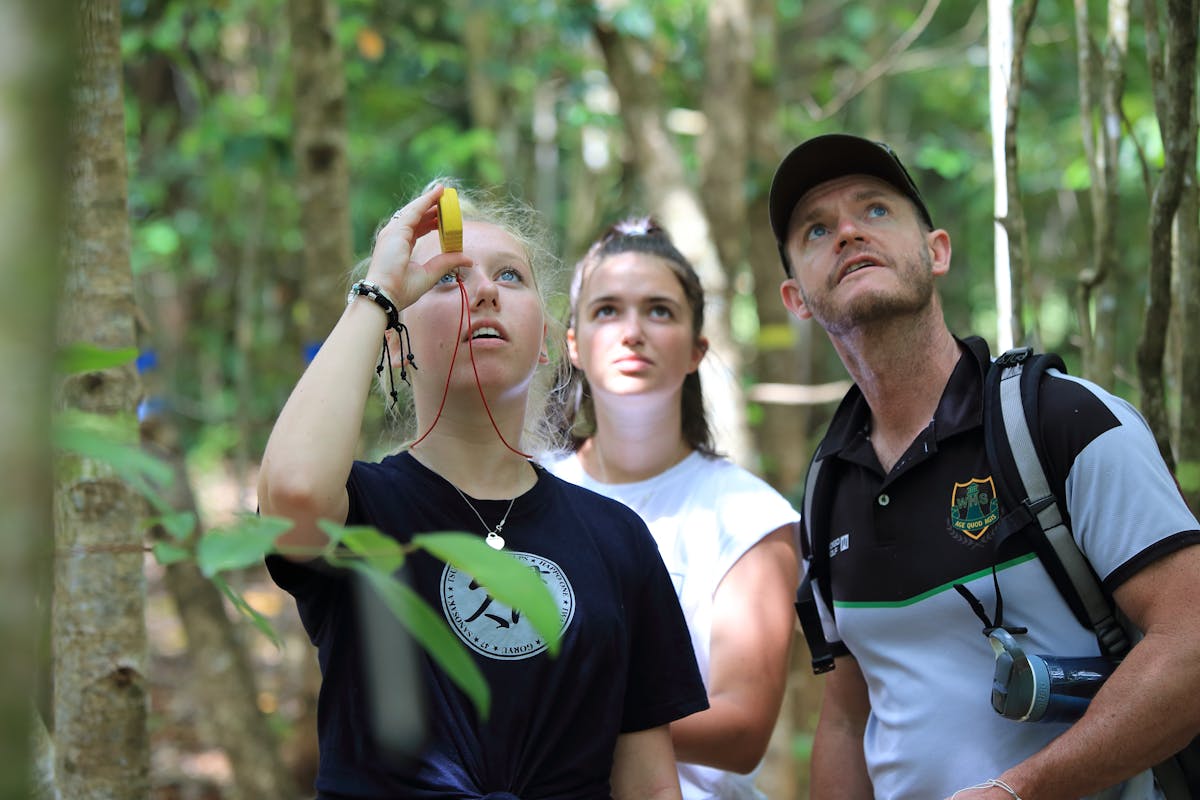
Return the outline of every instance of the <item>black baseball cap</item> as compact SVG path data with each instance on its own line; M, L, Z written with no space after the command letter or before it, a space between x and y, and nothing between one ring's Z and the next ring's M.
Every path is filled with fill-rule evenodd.
M933 227L930 214L913 180L893 150L886 144L847 134L828 134L809 139L794 148L781 162L774 175L769 196L769 212L771 224L786 273L791 274L785 250L789 222L796 205L807 192L824 182L847 175L862 174L876 177L890 184L912 201L926 224Z

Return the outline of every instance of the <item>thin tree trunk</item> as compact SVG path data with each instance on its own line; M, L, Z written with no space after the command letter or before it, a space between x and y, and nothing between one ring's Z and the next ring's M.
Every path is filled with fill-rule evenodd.
M996 295L997 327L997 346L1000 351L1007 350L1020 340L1018 318L1013 305L1017 301L1010 252L1010 234L1003 223L1009 214L1010 195L1006 125L1008 121L1009 90L1014 59L1012 0L988 0L988 49L989 119L993 176L994 231L993 252L993 278Z
M1004 144L1008 211L1000 221L1007 233L1009 244L1012 308L1011 331L1014 345L1032 339L1036 343L1039 339L1036 321L1030 316L1030 329L1026 330L1026 304L1032 273L1029 254L1028 231L1019 187L1019 162L1017 138L1021 94L1023 89L1023 67L1029 30L1037 8L1037 0L1025 0L1017 10L1013 28L1012 58L1007 90Z
M808 343L813 334L811 321L796 321L782 304L779 286L786 277L773 236L766 231L768 187L782 150L778 125L779 100L776 88L778 73L776 5L773 0L753 0L754 57L748 117L758 122L750 128L750 162L755 165L754 185L761 187L750 206L748 227L754 234L749 236L748 259L752 270L759 329L753 366L755 383L808 384L813 380ZM809 459L810 419L809 406L765 403L756 439L762 462L760 474L777 489L791 496L798 495Z
M1200 190L1195 172L1189 171L1185 179L1185 186L1176 223L1176 245L1175 262L1178 280L1179 315L1179 335L1182 345L1178 363L1177 384L1180 388L1179 419L1176 450L1178 457L1176 474L1185 497L1194 513L1200 514L1200 349L1194 345L1200 341Z
M145 504L103 463L65 454L59 458L55 502L56 533L55 592L53 601L54 721L57 784L62 796L70 798L145 798L148 794L149 754L147 724L145 590L140 522ZM59 328L61 342L85 342L104 348L127 348L135 346L134 309L126 196L126 167L120 51L120 5L118 0L82 0L77 9L80 23L79 59L72 88L74 105L70 128L68 216L65 231L65 252L68 272ZM68 378L63 387L63 403L69 408L108 417L129 444L137 440L133 415L141 389L133 365Z
M297 187L301 200L301 216L305 247L305 271L304 304L311 312L301 327L306 355L311 357L344 308L345 279L353 265L353 244L349 196L349 171L347 159L346 88L343 61L337 38L338 7L336 0L288 0L288 18L291 35L296 131L293 144L300 166ZM306 703L305 712L295 724L305 730L315 730L315 703Z
M52 531L52 470L47 435L50 425L53 367L45 343L54 340L54 300L59 288L59 255L61 162L66 124L68 65L71 44L62 24L72 13L65 2L0 4L0 53L21 55L0 59L0 171L5 186L0 195L0 367L7 379L0 382L0 463L7 467L0 491L0 584L4 589L4 602L0 609L0 639L7 653L0 661L0 798L25 798L40 784L30 785L31 731L39 731L45 741L45 726L30 698L48 696L49 687L37 685L47 671L40 658L47 647L44 625L48 620ZM48 701L40 711L49 719Z
M1141 409L1154 433L1161 453L1170 466L1174 466L1166 408L1163 365L1171 300L1172 227L1183 194L1185 173L1194 175L1197 131L1195 103L1197 52L1197 13L1194 0L1168 0L1167 9L1165 53L1160 53L1155 0L1146 0L1147 33L1155 104L1164 146L1164 165L1152 195L1149 233L1150 255L1147 295L1147 307L1137 353Z
M467 98L473 126L485 130L495 130L500 119L501 97L494 76L495 49L493 39L496 23L494 10L482 3L466 14L463 23L463 42L465 49L466 83Z
M338 14L336 0L287 0L287 15L291 38L291 62L295 111L294 151L299 170L297 185L301 211L301 227L304 239L304 273L301 329L306 356L310 357L337 320L344 306L345 280L352 265L352 233L349 202L349 173L347 157L346 88L342 56L337 36Z
M696 191L689 185L682 159L663 123L654 56L604 22L596 21L592 29L604 55L609 78L618 94L638 176L646 194L646 202L670 232L681 251L695 267L706 291L706 333L711 348L701 367L705 396L719 449L740 463L749 463L752 453L740 384L741 358L730 333L729 282L713 239L711 226Z
M200 712L202 738L225 752L232 766L233 782L229 795L232 800L283 800L297 797L297 792L283 759L277 738L258 708L256 682L251 663L226 612L223 598L212 582L203 575L194 561L186 560L167 565L165 585L175 605L187 638L191 684ZM175 477L165 498L175 511L191 511L198 521L186 545L193 544L200 531L198 511L182 454L167 442L171 435L166 420L153 418L141 425L142 446L171 466ZM160 525L151 529L152 539L174 542Z
M747 221L746 181L751 118L749 106L751 64L754 53L750 17L749 0L711 0L708 5L705 51L705 76L702 103L706 127L698 143L701 173L701 195L718 255L728 274L733 274L746 261Z
M1110 0L1108 11L1108 32L1102 65L1091 41L1087 0L1075 0L1079 63L1080 109L1084 147L1092 179L1090 193L1093 223L1091 263L1079 276L1077 310L1082 338L1085 376L1105 386L1112 386L1115 370L1116 290L1118 258L1117 217L1119 197L1117 180L1118 154L1121 137L1121 100L1124 89L1129 20L1127 0ZM1096 66L1101 66L1102 83L1099 90L1091 83ZM1102 100L1098 119L1094 103L1098 94Z
M774 0L750 0L752 54L746 119L755 121L748 129L748 163L753 165L749 180L760 189L749 203L747 256L752 272L759 327L751 369L756 383L804 384L812 373L804 370L798 346L802 323L793 319L782 304L778 288L785 276L772 235L767 234L767 188L780 153L777 82L778 73L777 12ZM801 643L792 647L786 692L757 783L767 797L800 798L809 796L807 759L797 759L793 747L797 737L813 732L809 710L819 707L821 688L807 666L807 650ZM808 456L809 407L763 403L760 422L753 430L760 459L759 475L781 491L794 497L802 483Z
M534 89L531 126L534 137L533 160L533 204L545 220L554 220L561 203L559 192L560 177L558 115L559 88L558 81L544 80Z

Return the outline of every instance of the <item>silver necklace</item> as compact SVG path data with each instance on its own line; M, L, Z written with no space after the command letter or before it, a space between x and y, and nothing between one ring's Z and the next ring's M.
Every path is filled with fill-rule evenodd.
M478 511L458 487L450 484L478 518L486 533L485 543L496 550L501 550L505 545L505 540L500 534L515 502L515 496L511 499L509 505L500 521L491 529Z

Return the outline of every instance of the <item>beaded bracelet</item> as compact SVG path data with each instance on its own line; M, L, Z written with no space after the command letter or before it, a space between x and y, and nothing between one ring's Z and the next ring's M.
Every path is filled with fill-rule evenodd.
M358 296L366 297L382 308L386 313L388 323L387 327L391 329L399 329L400 323L398 309L377 284L363 280L359 280L352 285L347 295L347 304L351 303Z
M357 296L364 296L383 309L387 317L387 328L396 330L401 353L401 380L411 385L407 373L407 368L417 369L407 328L400 320L398 309L377 284L363 280L354 283L347 294L347 304L352 303ZM376 374L382 374L386 364L390 363L390 349L385 334L380 360L376 368ZM394 406L397 402L399 397L389 368L389 394Z
M996 788L1000 788L1004 790L1011 796L1012 800L1023 800L1014 789L1004 781L998 778L993 778L978 784L960 789L955 792L951 795L950 800L955 800L961 792L979 789Z

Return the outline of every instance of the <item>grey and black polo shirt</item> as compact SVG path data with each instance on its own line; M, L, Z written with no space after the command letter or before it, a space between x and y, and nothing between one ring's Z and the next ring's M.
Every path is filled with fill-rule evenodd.
M997 497L983 439L983 385L990 359L985 341L974 337L960 342L961 356L929 425L886 475L869 443L869 407L855 386L841 404L822 443L822 480L831 486L829 566L834 615L819 601L827 639L844 645L856 659L869 687L871 710L864 746L876 796L896 799L950 796L954 790L995 776L1040 749L1064 729L1063 725L1011 722L992 711L989 695L994 658L979 619L952 585L963 582L991 614L997 602L991 567L996 564L1005 624L1029 628L1023 642L1027 651L1073 657L1099 654L1094 635L1079 624L1027 543L1019 535L1008 538L998 553L992 536L1005 510ZM1053 370L1042 383L1039 400L1041 446L1052 487L1064 499L1076 541L1110 591L1155 558L1200 541L1200 526L1185 504L1145 422L1131 405L1089 382ZM1154 798L1148 773L1126 784L1121 798Z

